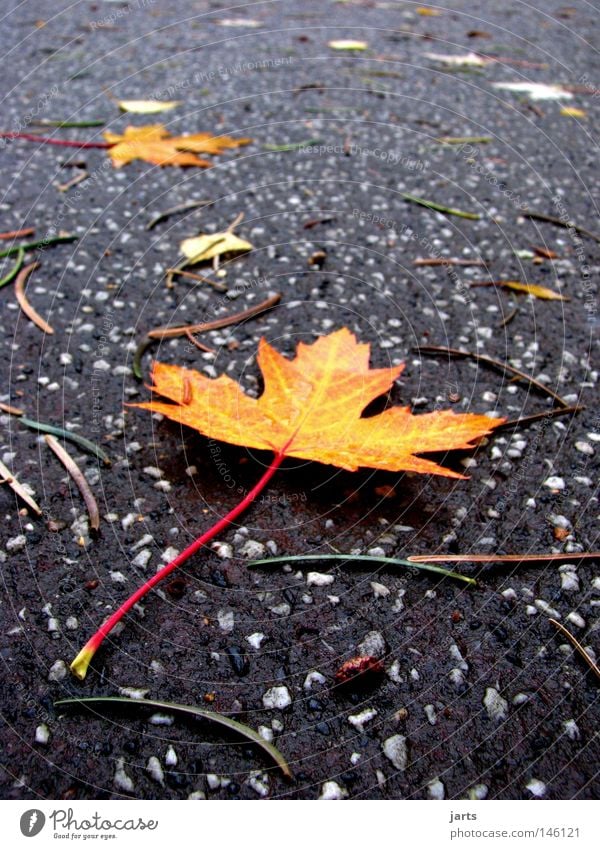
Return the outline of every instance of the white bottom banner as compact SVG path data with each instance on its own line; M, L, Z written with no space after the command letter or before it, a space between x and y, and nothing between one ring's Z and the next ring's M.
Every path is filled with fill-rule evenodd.
M205 845L215 849L227 849L238 845L244 849L281 849L330 844L348 849L364 849L384 840L391 849L409 846L416 839L421 846L444 847L571 847L575 849L592 849L598 846L598 803L593 801L538 802L500 801L465 802L435 801L345 801L340 805L324 805L314 801L277 801L266 809L262 801L128 801L124 800L55 802L26 801L0 801L0 818L4 846L55 847L68 843L113 845L122 849L130 847L164 847L169 843L180 849Z

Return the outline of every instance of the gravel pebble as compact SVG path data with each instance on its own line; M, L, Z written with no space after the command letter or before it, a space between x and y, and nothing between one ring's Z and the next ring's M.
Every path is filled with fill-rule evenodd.
M49 670L48 679L51 682L59 682L65 679L68 673L68 670L65 662L61 659L55 661Z
M383 635L378 631L369 631L358 646L358 652L362 655L369 655L378 658L385 656L386 652L386 644Z
M124 758L117 758L116 764L116 768L114 776L114 783L117 788L127 793L133 793L135 785L133 781L126 773L124 767Z
M406 769L408 762L407 740L405 736L397 734L388 738L383 742L382 747L384 754L392 763L395 769L402 771Z
M322 784L319 800L341 800L347 797L348 794L346 790L340 786L336 781L327 781Z
M316 572L308 572L306 576L306 582L308 586L324 586L334 584L335 577L334 575Z
M47 745L50 736L50 732L48 727L46 724L42 724L37 727L35 733L35 742L41 745Z
M546 787L545 783L538 779L532 777L525 786L527 790L529 790L532 795L537 798L542 798L546 793Z
M256 772L252 772L248 778L248 784L262 799L269 795L269 778L266 773Z
M164 773L161 765L159 759L155 756L151 756L148 760L146 768L151 777L160 785L164 785Z
M499 721L505 719L508 714L508 702L499 694L498 690L493 687L487 687L485 693L483 703L488 715L492 720Z
M348 716L348 722L361 733L364 731L364 725L371 721L377 716L378 712L375 708L366 708L357 714Z
M445 799L445 787L443 783L439 779L435 779L427 785L429 797L433 799L440 800Z
M275 709L282 710L291 705L292 701L289 691L286 686L275 686L264 693L262 698L263 704L266 709Z

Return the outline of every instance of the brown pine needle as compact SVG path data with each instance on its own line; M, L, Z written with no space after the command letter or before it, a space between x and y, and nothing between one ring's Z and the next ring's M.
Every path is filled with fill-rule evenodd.
M459 358L470 359L476 362L484 364L493 369L502 371L504 373L509 372L528 382L543 393L550 396L562 407L567 408L569 405L564 399L544 384L538 381L533 377L523 372L508 364L484 355L441 346L426 345L428 346L417 346L413 349L420 354L424 354L430 356L436 356L445 355Z
M149 331L147 336L152 339L159 339L174 338L180 336L224 328L239 323L256 316L270 309L278 303L281 298L281 294L276 294L257 305L246 310L224 318L202 323L190 325L171 327L159 327Z
M600 236L576 224L570 220L564 220L560 218L529 210L523 212L524 218L550 223L565 229L571 230L579 234L588 237L600 244Z
M579 654L596 676L600 679L600 669L588 654L584 648L570 631L558 621L550 617L549 621L566 637L573 647Z
M44 438L48 445L63 464L77 486L84 500L88 511L90 522L90 526L94 531L98 531L100 524L99 510L95 499L80 468L55 438L51 434L46 434Z
M33 270L39 267L40 263L34 262L24 267L17 276L15 283L15 295L23 313L40 329L45 333L49 335L54 333L53 329L37 312L29 302L26 297L24 289L26 281Z
M186 270L180 267L168 268L166 273L169 277L178 276L195 280L195 281L207 283L218 291L223 292L228 291L226 286L203 275Z
M75 186L84 181L90 176L88 171L82 171L70 180L66 182L61 184L57 184L57 189L62 193L64 193Z
M24 415L24 410L20 408L14 407L8 404L0 403L0 410L15 416L20 416Z
M568 407L560 407L550 410L512 420L506 421L496 427L497 431L509 429L520 428L542 420L560 417L566 415L574 415L587 408L583 405Z
M35 512L38 516L42 514L42 510L24 488L16 479L7 467L0 461L0 473L2 477L1 483L7 484L21 499L25 503Z
M409 562L456 562L489 563L499 564L504 563L529 563L570 562L579 562L585 560L600 560L600 552L583 553L575 552L573 553L564 553L546 554L542 553L530 554L492 555L487 554L443 555L413 555L406 557Z
M27 228L25 229L1 233L0 234L0 240L5 241L29 236L33 236L35 233L35 228Z
M205 345L195 338L192 333L188 330L185 335L192 344L198 349L203 352L214 354L216 353L215 350Z

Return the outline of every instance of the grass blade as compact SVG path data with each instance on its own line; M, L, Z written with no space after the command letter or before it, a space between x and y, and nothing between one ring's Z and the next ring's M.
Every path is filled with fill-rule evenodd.
M56 426L35 421L23 416L19 420L22 424L31 429L63 438L76 444L81 448L104 462L105 465L111 465L111 461L107 454L97 445L86 438L80 435Z
M444 206L435 202L406 193L402 193L401 195L405 200L425 207L436 211L470 220L479 220L482 218L479 214L467 212L453 208Z
M476 585L475 579L466 576L431 564L386 557L382 556L339 554L309 554L311 555L283 556L250 561L248 567L270 566L275 564L297 562L325 562L329 561L346 562L357 562L376 563L386 566L399 566L407 568L413 568L438 574L461 581L471 585Z
M221 714L199 708L195 706L145 699L134 699L123 697L86 697L79 699L65 699L54 702L55 706L96 705L104 706L117 705L138 706L181 713L207 720L223 727L240 735L258 746L273 759L286 778L291 778L292 774L289 766L282 754L277 748L265 740L256 732L248 726Z

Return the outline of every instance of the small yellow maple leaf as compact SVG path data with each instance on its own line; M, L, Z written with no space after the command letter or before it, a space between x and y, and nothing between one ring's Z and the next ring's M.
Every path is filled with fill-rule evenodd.
M259 346L258 363L264 377L264 393L257 399L249 397L234 380L224 375L213 380L196 371L156 362L152 370L153 391L170 402L154 401L132 405L162 414L170 419L193 428L209 437L238 445L332 465L351 471L364 467L396 471L404 470L459 478L463 476L417 454L472 448L476 442L504 421L477 414L456 414L449 409L414 416L408 407L392 407L377 415L362 417L369 402L388 392L404 366L375 369L369 368L370 345L359 343L347 328L343 328L308 345L299 343L295 359L289 361L262 339Z
M211 162L197 157L197 153L218 154L229 148L234 148L250 143L251 138L234 139L228 136L215 136L209 132L183 136L172 136L161 123L139 127L129 126L122 135L106 131L103 136L112 146L107 150L115 167L120 167L134 160L139 159L161 166L169 165L192 166L207 168L211 166Z

